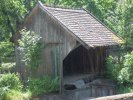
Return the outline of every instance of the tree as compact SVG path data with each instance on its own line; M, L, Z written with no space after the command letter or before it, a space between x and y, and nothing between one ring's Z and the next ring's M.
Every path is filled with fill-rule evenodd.
M133 26L132 21L133 23L133 1L131 0L41 0L41 2L50 5L61 6L65 7L74 8L84 8L91 12L109 27L115 31L117 33L123 37L127 44L133 44L132 40ZM38 0L1 0L0 3L0 41L4 41L8 39L9 40L19 28L22 25L25 18L30 12L35 5L37 4Z
M126 45L133 45L133 40L132 42L133 34L133 12L132 14L133 10L133 1L131 0L119 0L121 1L117 2L117 4L116 8L113 13L109 15L111 16L107 18L106 21L108 23L108 27L109 26L117 33L121 36L122 36L124 40Z
M1 21L0 26L0 30L1 28L0 33L2 36L2 40L6 38L12 37L10 36L14 34L16 30L22 22L22 21L24 18L24 16L26 12L26 10L20 1L16 0L1 0L0 3L0 23Z

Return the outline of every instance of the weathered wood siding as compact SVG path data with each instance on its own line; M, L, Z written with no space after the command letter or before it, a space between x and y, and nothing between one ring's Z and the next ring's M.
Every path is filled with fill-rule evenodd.
M66 56L76 45L76 40L70 35L65 31L64 31L60 25L59 26L55 20L54 22L52 18L51 18L45 13L40 9L38 9L40 8L36 9L36 14L31 16L30 18L31 19L26 22L26 28L29 30L33 31L38 34L42 37L42 43L45 45L43 50L42 55L43 63L41 64L40 65L36 74L40 75L38 76L45 75L51 75L55 76L59 74L59 70L61 66L62 68L62 62L63 60Z

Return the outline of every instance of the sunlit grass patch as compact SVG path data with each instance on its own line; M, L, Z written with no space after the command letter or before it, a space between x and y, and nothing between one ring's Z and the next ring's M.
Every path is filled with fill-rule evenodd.
M31 94L28 90L28 92L22 92L18 91L13 90L9 91L6 95L6 96L5 100L30 100L31 98Z

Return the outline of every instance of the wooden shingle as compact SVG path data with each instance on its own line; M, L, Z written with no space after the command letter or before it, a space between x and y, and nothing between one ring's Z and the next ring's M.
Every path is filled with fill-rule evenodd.
M64 26L72 32L76 37L81 39L83 42L89 46L95 47L98 46L102 46L117 45L123 42L122 41L118 36L117 36L109 29L99 21L92 15L84 10L80 10L66 9L60 8L48 7L43 5L43 8L57 20Z

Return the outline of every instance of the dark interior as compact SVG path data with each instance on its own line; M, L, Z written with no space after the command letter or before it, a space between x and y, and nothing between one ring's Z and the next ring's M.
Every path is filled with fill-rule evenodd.
M91 48L88 50L84 47L82 45L78 47L71 51L68 55L63 61L63 75L66 76L80 74L88 74L99 73L103 71L103 67L105 62L105 58L103 58L105 53L106 52L102 49L98 48Z
M64 59L63 64L63 70L64 76L68 75L77 74L85 74L91 72L91 70L89 58L89 54L87 49L82 46L80 46L78 47L69 53L69 55Z

